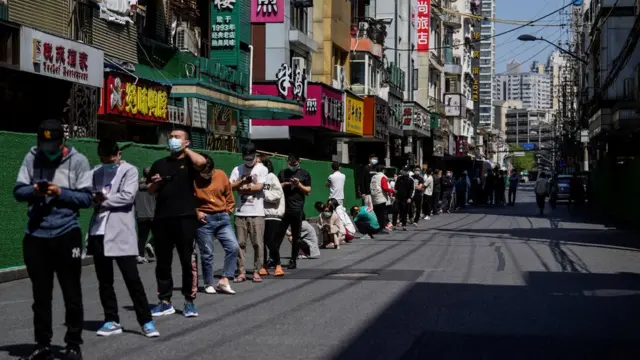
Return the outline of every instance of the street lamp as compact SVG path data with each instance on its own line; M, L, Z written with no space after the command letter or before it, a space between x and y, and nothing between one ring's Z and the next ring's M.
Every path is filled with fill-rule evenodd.
M577 55L569 51L564 49L557 45L541 37L536 37L532 35L525 34L518 36L518 40L523 41L536 41L538 40L546 42L551 45L555 47L563 53L570 56L586 65L587 63L588 62Z

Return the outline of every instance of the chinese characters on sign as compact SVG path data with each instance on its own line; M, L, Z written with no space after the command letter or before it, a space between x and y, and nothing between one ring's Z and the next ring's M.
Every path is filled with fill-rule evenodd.
M334 98L330 98L325 94L323 94L322 99L324 110L324 120L334 121L338 122L342 122L344 114L343 113L344 110L342 101Z
M307 76L302 70L296 66L293 68L287 64L282 64L276 74L276 82L278 93L280 96L286 99L289 93L289 88L292 88L292 99L301 101L306 99L307 91Z
M235 47L237 42L236 37L236 25L232 23L231 24L232 20L231 16L216 16L216 24L212 26L212 34L211 32L212 45L211 43L212 48Z
M428 52L429 50L430 22L431 0L418 0L417 11L416 29L417 33L417 52Z
M284 22L284 0L251 0L251 23L280 23Z
M129 117L139 119L164 122L168 121L168 92L166 88L161 86L144 85L139 82L137 84L131 81L124 80L119 77L110 75L107 79L105 88L107 103L105 110L105 114L122 115Z
M83 82L87 81L89 77L88 70L88 54L82 51L78 52L77 50L71 48L67 49L64 46L55 44L37 39L33 39L33 63L40 64L42 71L46 73L61 76L70 80L79 80Z
M364 106L363 100L348 95L345 96L346 100L346 111L345 115L346 127L346 132L349 133L361 136L363 135Z
M306 104L306 112L312 114L317 112L317 99L307 99Z
M233 10L236 2L236 0L214 0L214 4L217 8L219 10L229 9Z

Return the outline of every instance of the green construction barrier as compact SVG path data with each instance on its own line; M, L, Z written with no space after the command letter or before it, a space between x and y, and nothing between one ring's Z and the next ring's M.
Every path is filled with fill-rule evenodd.
M22 242L26 221L26 205L15 201L13 197L13 191L18 171L26 154L33 145L37 144L35 134L29 134L5 132L0 131L0 157L4 163L4 169L0 174L0 269L23 265ZM318 215L312 205L317 201L327 201L329 192L325 185L327 179L332 171L330 162L309 160L301 160L301 167L310 172L312 179L312 192L307 198L305 206L305 212L309 217ZM166 147L159 145L148 145L132 143L120 143L123 150L122 159L138 167L139 170L150 165L156 160L168 154ZM202 151L212 156L215 161L216 167L230 174L234 166L243 163L240 154L235 153L212 151ZM67 141L88 158L92 166L97 165L99 161L96 150L97 142L93 139L75 139ZM359 202L355 196L354 173L353 169L344 167L343 171L347 178L345 186L345 207L349 208ZM283 157L272 157L275 173L287 166L287 159ZM91 210L83 210L80 218L83 230L87 228Z

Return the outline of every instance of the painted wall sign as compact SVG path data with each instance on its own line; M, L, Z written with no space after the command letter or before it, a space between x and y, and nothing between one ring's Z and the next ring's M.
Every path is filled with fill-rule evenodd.
M308 85L306 99L303 103L304 111L305 116L301 119L283 120L259 119L252 119L252 126L300 126L321 127L336 131L342 131L342 127L344 120L344 113L343 94L342 92L327 86L313 83ZM277 96L281 96L279 87L277 82L275 83L257 83L253 84L253 90L254 94ZM291 98L293 95L293 87L289 86L285 98Z
M233 10L236 2L236 0L214 0L213 2L215 7L219 10L229 9Z
M416 28L417 36L417 52L429 52L430 23L431 11L431 0L418 0L417 9L417 24Z
M241 21L240 18L241 7L236 5L236 0L216 0L211 2L210 8L211 44L210 59L221 64L229 66L237 66L239 59L239 46L242 30L239 25Z
M285 10L284 5L284 0L251 0L251 23L283 23Z
M364 103L362 99L355 97L347 95L345 100L346 104L345 121L345 131L355 135L362 136L363 134Z
M216 23L212 27L212 34L211 32L212 40L212 49L219 48L231 47L235 47L237 42L236 37L236 24L232 23L232 16L216 16Z
M276 82L278 93L278 95L286 99L288 96L291 88L292 99L301 101L305 99L307 95L307 76L302 70L296 66L292 67L289 65L283 63L276 73Z
M161 122L168 122L168 100L169 88L162 85L151 83L138 78L137 84L134 79L124 75L118 74L108 74L103 92L104 104L99 111L100 114L111 115L116 115L133 119Z
M104 78L104 52L90 46L48 34L22 26L20 30L20 70L32 73L100 88L103 84Z

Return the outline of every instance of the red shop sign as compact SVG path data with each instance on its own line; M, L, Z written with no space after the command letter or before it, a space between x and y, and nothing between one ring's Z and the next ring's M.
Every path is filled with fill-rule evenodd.
M168 122L168 96L170 92L170 87L149 82L139 79L137 82L128 76L120 74L109 74L106 78L104 87L102 93L99 114L112 115L116 115L135 119L159 122Z

